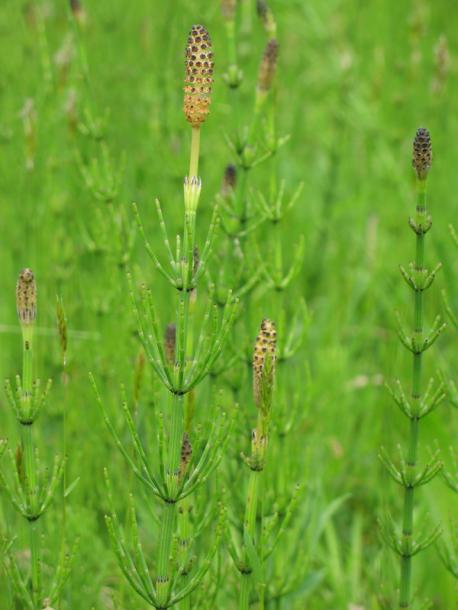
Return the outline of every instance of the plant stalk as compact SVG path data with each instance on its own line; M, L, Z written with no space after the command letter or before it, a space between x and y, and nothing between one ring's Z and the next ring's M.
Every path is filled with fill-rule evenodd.
M192 127L191 148L190 159L189 174L189 178L197 177L198 175L199 154L200 148L200 127Z
M244 536L248 535L254 547L256 547L256 532L258 508L260 499L262 478L263 470L251 469L248 484L244 522ZM243 556L243 564L244 570L242 574L239 603L239 610L248 610L250 593L252 588L252 581L251 576L252 570L246 550ZM265 419L261 412L259 412L256 433L259 439L262 437L267 438L267 428ZM263 463L265 455L263 451L261 458ZM252 458L254 458L253 450L252 452Z
M409 608L411 599L412 561L412 556L408 554L401 558L401 573L399 603L399 609ZM404 493L404 506L403 511L402 534L405 540L412 540L413 533L414 493L414 487L406 485ZM413 414L418 413L422 383L422 353L413 353L412 388L412 398ZM416 468L419 432L419 419L414 415L409 421L409 440L407 458L408 469L412 471ZM414 330L416 338L420 338L423 332L423 294L422 290L416 290L414 297ZM426 215L426 195L424 183L419 180L418 187L416 212L421 224ZM416 271L422 271L424 263L424 233L421 231L416 234L416 248L415 267Z
M24 460L25 478L31 506L35 509L37 508L37 475L35 454L34 452L32 423L27 425L21 425L21 438L24 455ZM33 350L32 352L33 340L33 326L27 325L22 327L23 341L23 367L22 384L23 394L22 398L23 402L24 412L30 415L30 407L32 392L32 381L33 377L32 370ZM40 556L38 522L29 520L28 523L30 541L32 597L34 605L37 609L39 608L41 588L40 577Z

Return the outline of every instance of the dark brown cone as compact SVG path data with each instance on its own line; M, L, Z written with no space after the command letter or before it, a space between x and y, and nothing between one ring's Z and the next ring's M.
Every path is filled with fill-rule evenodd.
M417 176L420 180L424 180L426 178L432 163L432 150L430 134L428 129L424 128L419 128L416 133L413 145L413 152L412 165L416 172Z

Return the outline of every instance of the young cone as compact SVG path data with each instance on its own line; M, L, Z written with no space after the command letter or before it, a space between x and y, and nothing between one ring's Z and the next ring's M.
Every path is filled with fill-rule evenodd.
M275 325L271 320L266 318L262 322L255 344L253 356L253 388L254 400L257 407L263 410L267 410L270 406L275 371L276 349L276 330Z
M424 128L419 128L416 133L413 144L413 150L412 165L415 170L418 180L425 180L431 167L432 161L432 150L430 134L428 129Z
M31 269L25 268L20 273L17 281L16 290L16 302L18 318L22 326L28 326L34 323L36 319L36 304L37 300L36 285L34 275Z

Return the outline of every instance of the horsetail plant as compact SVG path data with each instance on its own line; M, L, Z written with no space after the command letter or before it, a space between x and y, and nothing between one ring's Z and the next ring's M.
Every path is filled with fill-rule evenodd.
M206 558L197 567L190 561L194 537L183 514L188 506L184 501L207 480L222 458L232 419L224 413L215 418L206 440L196 436L190 423L189 398L208 373L222 351L235 314L236 303L229 292L220 322L218 307L210 303L205 313L200 332L195 334L192 315L197 285L205 272L211 252L214 233L218 222L215 208L206 241L199 256L196 234L196 217L202 186L198 173L201 126L208 116L213 78L213 54L211 40L204 26L195 24L190 32L186 49L184 100L184 114L192 129L189 172L184 181L184 234L176 238L176 254L172 252L160 204L156 200L156 208L169 264L168 268L162 265L150 245L136 205L134 211L140 233L155 267L177 292L176 321L168 325L164 337L153 301L153 293L147 286L142 286L140 300L136 297L132 278L129 274L130 291L140 339L148 361L170 397L168 419L161 412L158 417L157 442L152 443L158 450L158 464L153 464L125 400L123 409L133 448L133 453L124 445L109 418L92 376L92 382L106 423L117 445L137 477L161 504L160 530L154 567L149 562L139 539L136 512L132 496L129 509L129 530L133 536L131 549L123 533L112 499L111 485L106 474L111 512L106 520L112 544L122 571L133 589L151 606L158 609L166 609L180 603L180 608L190 608L190 594L198 586L209 567L217 548L221 532L220 526ZM197 339L194 346L191 338L195 335ZM156 573L154 580L151 574L153 568Z
M250 456L242 456L250 471L250 475L247 489L245 514L243 526L243 537L241 546L232 536L229 548L235 563L241 575L239 610L247 610L249 607L254 575L256 584L262 587L263 580L262 571L265 549L261 547L259 531L263 529L262 514L259 521L259 506L262 494L262 476L265 466L268 443L275 375L277 337L274 323L268 319L263 319L255 344L253 356L253 399L258 411L257 423L256 427L252 432Z
M303 300L295 313L289 310L292 300L287 294L303 263L304 239L300 239L293 255L293 261L287 266L282 240L286 216L299 198L302 188L302 184L288 198L284 181L278 182L277 153L289 137L278 137L276 122L276 88L279 46L275 18L265 1L257 10L268 38L258 68L258 75L254 88L254 98L252 114L245 129L236 124L236 136L228 142L235 159L235 164L227 165L219 198L223 210L222 227L227 236L227 243L214 281L217 295L230 279L242 303L245 320L255 316L255 302L269 298L278 329L279 343L276 347L278 369L294 356L303 340L307 326L307 311ZM256 524L256 542L254 547L259 556L254 555L253 546L242 531L240 537L235 529L231 530L229 549L234 562L242 576L242 589L240 595L240 608L245 607L254 591L255 581L261 609L271 599L280 599L293 584L294 579L278 573L276 561L267 562L282 535L290 524L298 498L300 486L289 490L287 471L290 464L283 450L288 444L287 435L293 429L299 405L303 404L286 389L276 394L275 411L269 424L270 456L273 467L269 474L269 485L262 497L262 526ZM252 364L250 349L240 337L246 338L249 334L238 326L233 332L238 337L230 344L238 349L236 357L246 363L247 375ZM255 168L270 162L267 192L259 191L251 181ZM237 402L243 389L243 379L235 369L234 374L226 377ZM231 523L238 523L237 510L231 514ZM277 456L283 465L281 469L274 467ZM261 252L260 244L267 244L267 252ZM235 117L237 122L237 107L233 104ZM250 472L250 481L257 476ZM230 102L235 98L232 88ZM226 370L219 367L218 375ZM236 498L239 503L245 502L242 498Z
M432 225L431 216L427 213L426 198L426 183L432 160L432 152L430 135L427 129L421 128L417 131L413 144L413 158L412 162L416 175L417 198L416 213L414 217L409 219L409 225L416 237L416 249L415 262L410 264L409 268L400 267L401 275L413 292L414 308L413 317L414 331L410 335L398 318L398 335L401 342L411 353L413 362L411 394L409 399L398 380L396 390L388 388L394 400L409 422L409 431L406 454L401 453L400 465L396 467L383 448L380 457L389 474L403 489L404 497L401 532L399 536L391 517L382 522L382 533L387 543L400 556L400 582L398 608L402 609L412 607L412 557L429 546L437 539L441 531L440 526L435 527L430 533L418 532L414 522L415 489L426 484L442 469L442 463L439 459L438 452L434 453L428 463L421 468L418 463L419 429L421 420L439 405L445 396L442 381L435 387L432 378L424 390L423 353L432 346L445 327L438 315L429 331L424 330L424 292L432 285L440 264L431 271L424 266L425 250L425 237Z
M8 477L3 470L0 470L0 481L14 507L26 521L29 532L30 558L30 575L24 576L21 571L12 551L12 544L9 545L6 554L6 569L16 596L27 610L39 610L60 600L62 589L69 574L73 553L62 553L52 583L43 584L43 575L41 518L53 500L63 475L65 459L56 456L51 474L42 468L36 441L36 421L45 404L51 384L50 379L43 389L40 379L33 379L33 362L34 334L37 312L37 294L35 278L32 271L26 267L19 275L16 291L17 312L22 331L23 375L17 377L15 390L8 379L5 383L6 394L20 428L20 441L15 452L8 451L12 476Z
M268 587L267 561L272 554L290 522L298 501L300 486L296 486L287 505L282 512L281 516L277 513L267 515L265 475L269 444L273 438L271 434L274 421L272 408L275 385L278 353L277 346L277 333L275 325L270 319L263 319L255 344L252 363L253 387L253 400L257 409L257 423L251 435L251 452L249 456L241 455L250 471L245 502L245 513L240 541L233 531L229 540L229 551L241 576L239 600L239 610L247 610L250 606L252 593L256 590L259 602L259 608L264 608L269 598Z

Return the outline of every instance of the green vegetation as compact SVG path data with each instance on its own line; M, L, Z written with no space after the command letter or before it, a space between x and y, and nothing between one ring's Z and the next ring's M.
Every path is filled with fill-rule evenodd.
M2 235L0 286L0 379L10 379L0 400L0 608L16 610L124 610L152 608L262 610L366 610L402 608L452 609L458 596L458 389L458 297L454 191L458 188L456 33L458 13L449 3L336 0L326 2L231 0L211 2L5 0L0 6L0 212Z

